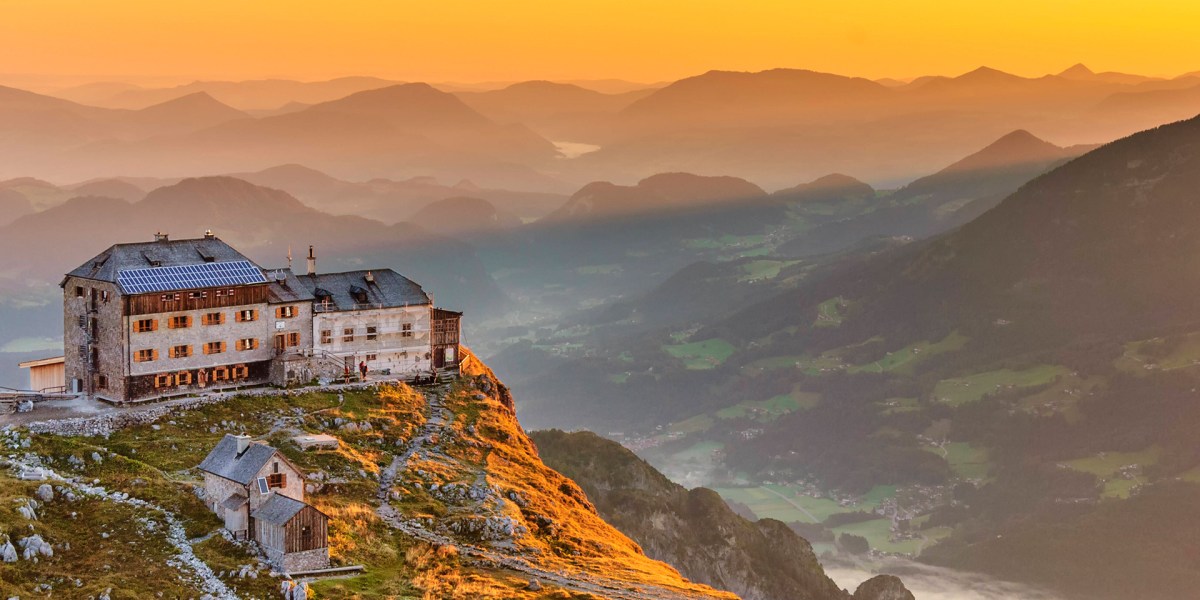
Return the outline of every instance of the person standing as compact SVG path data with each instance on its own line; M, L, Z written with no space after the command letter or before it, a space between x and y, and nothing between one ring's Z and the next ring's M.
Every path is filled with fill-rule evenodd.
M367 365L364 361L360 361L359 365L359 369L361 376L361 380L365 381L367 377L368 369Z

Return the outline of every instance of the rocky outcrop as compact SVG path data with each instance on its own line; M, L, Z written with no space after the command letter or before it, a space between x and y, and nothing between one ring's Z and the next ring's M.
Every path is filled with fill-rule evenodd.
M555 430L531 433L544 462L580 484L603 518L640 544L648 556L669 563L690 579L734 592L745 600L840 600L849 597L824 572L809 544L781 522L768 519L752 522L736 514L714 491L703 488L688 490L672 482L624 447L589 432L567 433Z
M853 594L853 600L915 600L914 595L907 589L899 578L891 575L878 575L862 583Z

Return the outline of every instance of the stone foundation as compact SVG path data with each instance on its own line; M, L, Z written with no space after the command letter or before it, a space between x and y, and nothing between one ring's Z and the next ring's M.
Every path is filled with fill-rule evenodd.
M286 554L265 549L268 559L272 565L286 573L293 573L325 569L330 567L328 547Z

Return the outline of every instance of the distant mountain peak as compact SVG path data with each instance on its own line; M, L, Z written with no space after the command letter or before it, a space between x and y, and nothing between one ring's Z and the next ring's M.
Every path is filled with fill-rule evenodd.
M1090 77L1095 75L1095 72L1082 63L1078 63L1074 65L1058 74L1060 77L1073 78Z
M833 173L818 178L809 182L775 192L774 196L783 197L788 201L797 202L814 202L838 200L849 198L864 198L873 196L876 192L871 186L851 176L839 173Z
M198 127L249 117L246 113L221 102L205 91L197 91L137 110L132 117L151 123L176 122L183 126L194 124Z
M962 80L987 82L996 81L1011 81L1023 79L1022 77L1015 75L986 66L982 66L960 76L955 79Z
M1042 139L1023 129L1018 129L1001 137L977 152L968 156L944 169L943 173L999 168L1007 166L1049 161L1065 157L1071 153L1063 148Z

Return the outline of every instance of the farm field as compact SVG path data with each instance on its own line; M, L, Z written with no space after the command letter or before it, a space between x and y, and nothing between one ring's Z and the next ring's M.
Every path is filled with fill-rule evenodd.
M1169 341L1158 338L1127 343L1124 354L1113 362L1117 368L1129 373L1144 374L1153 370L1173 370L1200 365L1200 332L1185 335L1180 339ZM1155 344L1169 344L1173 346L1165 355L1159 356L1151 350Z
M897 489L893 486L877 486L871 490L856 504L844 506L829 498L815 498L804 493L803 489L797 486L767 484L759 486L714 488L725 499L742 503L750 507L759 518L772 518L787 522L819 523L824 521L831 515L848 512L860 511L872 511L885 499L894 495Z
M744 402L717 411L716 416L721 419L753 418L763 422L770 422L783 415L800 410L812 409L819 404L821 395L795 390L789 394L776 396L766 400Z
M793 260L784 261L780 260L754 260L741 265L744 275L738 280L743 281L767 280L776 278L782 269L799 263L801 261Z
M856 365L846 370L851 373L870 372L909 372L920 360L940 354L961 349L970 339L956 332L952 332L945 338L935 343L925 342L920 342L890 353L878 361L861 365Z
M813 325L815 327L836 327L840 326L843 320L842 310L845 308L845 302L843 298L839 296L822 302L818 307L818 316Z
M968 443L962 442L951 442L942 447L930 446L924 448L929 451L944 457L956 474L967 479L986 479L989 475L991 465L988 459L988 451L984 448L977 448Z
M1068 373L1066 368L1055 365L1042 365L1019 371L1004 369L980 373L963 377L942 380L935 385L934 397L941 402L956 406L978 401L988 394L1008 388L1032 387L1047 384Z
M1080 471L1093 474L1104 482L1103 498L1128 498L1133 487L1139 483L1138 479L1126 479L1118 473L1126 466L1137 465L1142 468L1158 463L1162 453L1161 448L1154 446L1138 452L1106 452L1090 457L1081 458L1063 462L1067 467Z
M895 542L891 541L891 519L881 518L842 526L832 529L837 534L848 533L866 538L873 549L885 552L910 555L915 556L920 550L922 546L922 541L918 539L903 540Z
M735 348L728 342L719 338L715 338L698 342L673 345L664 345L663 350L672 356L681 359L684 363L686 368L696 370L710 369L718 366L730 357L735 352Z

